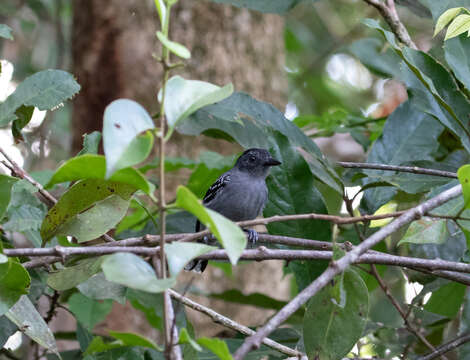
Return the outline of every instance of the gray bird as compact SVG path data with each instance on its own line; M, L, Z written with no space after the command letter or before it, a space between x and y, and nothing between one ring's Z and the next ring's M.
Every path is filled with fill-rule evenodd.
M252 148L245 151L237 160L233 168L220 176L215 183L211 185L203 199L204 206L221 214L234 222L254 219L262 212L267 200L268 192L265 180L269 172L270 167L280 165L281 162L273 158L267 150L263 149ZM186 265L185 269L203 272L207 265L208 260L196 261L194 260ZM248 241L252 243L256 242L258 238L256 231L251 230L245 230L248 234ZM198 219L196 223L196 232L201 231L201 224ZM207 243L209 239L205 238L203 242Z

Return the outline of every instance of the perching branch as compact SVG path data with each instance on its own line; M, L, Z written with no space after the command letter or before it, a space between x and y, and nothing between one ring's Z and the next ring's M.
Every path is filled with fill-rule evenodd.
M249 328L234 321L218 313L211 309L192 300L187 297L182 295L175 291L171 289L168 291L171 297L185 305L208 316L216 323L226 327L234 330L242 334L247 335L253 335L255 332ZM300 357L305 356L305 354L278 343L268 338L263 339L263 344L289 356Z
M388 165L373 163L366 163L344 162L337 162L337 164L345 168L356 168L365 169L380 170L389 171L406 172L415 174L419 174L435 176L453 178L457 178L457 174L453 172L431 169L417 167L411 166L402 166Z
M419 358L418 360L431 360L445 353L455 349L460 346L470 341L470 334L468 333L458 337L451 341L438 347L434 351L427 355Z
M425 202L409 210L395 220L372 235L336 262L331 262L329 267L314 281L296 296L252 336L246 339L242 345L236 352L234 356L234 360L240 360L244 358L249 351L260 346L262 340L268 335L332 280L335 276L339 274L352 264L356 262L361 255L369 249L395 232L403 226L423 216L431 210L460 195L462 191L461 185L457 185L445 191Z
M417 47L411 38L407 30L399 18L396 10L394 0L386 0L386 2L379 0L363 0L367 3L377 9L389 26L392 31L400 42L413 49L417 49Z

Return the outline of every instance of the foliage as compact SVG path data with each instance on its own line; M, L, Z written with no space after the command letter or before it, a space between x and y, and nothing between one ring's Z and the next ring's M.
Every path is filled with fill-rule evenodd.
M464 195L441 206L428 215L395 232L372 250L388 254L435 260L444 259L468 266L470 239L470 100L470 10L467 1L426 1L404 10L423 16L421 30L410 26L411 36L419 35L433 45L427 52L400 43L398 32L375 19L364 19L366 4L335 1L330 13L344 19L342 40L331 31L330 19L311 1L294 0L214 1L265 13L289 14L284 37L290 86L290 101L298 111L291 121L277 108L229 85L222 86L168 74L181 63L170 63L170 56L191 62L191 50L170 39L171 9L177 0L154 0L162 30L155 33L162 46L162 56L155 56L165 69L161 88L154 101L161 109L155 117L133 99L119 99L110 103L104 112L102 132L85 133L82 152L67 159L54 171L33 174L39 185L9 159L2 160L12 169L11 176L0 174L0 346L18 329L48 352L48 358L121 359L162 359L168 355L168 346L137 334L112 331L97 336L94 327L106 317L115 302L128 303L146 315L149 325L163 333L168 316L166 298L187 263L217 248L181 237L177 241L157 247L154 235L193 232L195 217L209 230L226 253L229 261L219 266L226 269L238 263L248 243L240 226L202 205L200 200L211 183L234 164L235 157L208 152L195 159L154 156L153 148L172 140L173 131L189 136L208 136L239 144L242 148L263 147L283 164L273 169L267 180L269 199L263 213L265 217L315 213L324 219L293 219L268 223L268 235L330 242L334 261L293 258L286 261L284 271L292 277L292 299L346 254L340 249L349 249L388 224L389 220L360 221L354 224L324 221L325 215L339 216L344 202L349 216L378 215L411 208L459 183L454 178L378 169L344 169L324 156L313 139L347 133L364 150L367 163L426 168L456 173ZM391 359L401 355L416 358L447 341L470 328L468 282L454 272L411 266L400 271L390 265L363 265L349 268L326 284L288 319L289 328L277 328L269 338L306 354L309 359L340 359L347 356ZM15 141L30 145L26 131L36 109L52 111L75 96L81 88L72 74L61 70L40 70L25 78L0 105L0 126L11 132ZM245 339L197 337L184 309L174 306L178 343L187 359L231 359ZM395 103L389 112L360 111L371 103L372 86L343 82L324 72L335 56L349 61L349 71L359 71L378 84L392 79L405 89L409 99ZM223 301L278 311L293 299L279 301L276 294L250 293L233 289L206 295ZM56 343L63 334L52 332L48 324L57 305L67 307L78 323L71 336L80 344L75 350L60 353ZM163 175L183 169L189 174L186 184L179 185L174 202L166 205ZM20 238L28 240L31 252L54 255L51 265L34 267L27 256L13 256ZM245 358L279 359L284 355L264 345ZM51 311L43 317L37 310L40 296L51 298ZM354 208L345 187L358 186L361 202ZM12 42L19 38L9 26L1 24L0 37ZM409 304L405 304L405 285L421 285ZM120 242L142 237L139 247L119 248ZM43 1L27 1L27 5L42 15ZM45 190L59 197L53 205L43 201ZM270 250L289 249L286 245L268 243ZM460 358L468 359L469 345L461 347ZM152 170L160 170L159 182L154 180ZM104 244L112 235L118 239L115 244ZM168 267L157 260L164 253ZM436 36L447 26L444 40ZM25 346L16 351L25 357ZM99 154L101 138L104 155Z

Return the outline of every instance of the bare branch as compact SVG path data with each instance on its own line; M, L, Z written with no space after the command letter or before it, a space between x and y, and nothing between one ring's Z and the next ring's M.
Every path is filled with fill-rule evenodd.
M242 360L251 349L259 347L261 341L298 309L332 280L335 276L344 271L347 267L356 262L359 257L369 249L405 225L416 219L420 218L427 212L460 195L462 191L461 185L457 185L445 191L433 198L409 210L398 218L372 235L337 261L330 263L330 265L319 277L303 290L286 305L252 336L246 339L242 345L236 352L234 356L234 360Z
M231 319L224 316L207 307L196 302L182 295L175 291L170 289L168 292L175 299L185 305L208 316L216 323L234 330L242 334L247 335L252 335L256 332L249 328L236 322ZM276 350L287 355L295 357L300 357L305 356L305 354L278 343L268 338L263 339L263 344Z
M417 49L417 47L411 38L406 28L401 22L399 18L395 7L394 0L387 0L387 5L385 2L378 0L363 0L367 3L377 9L389 26L392 31L400 42L413 49Z
M36 181L23 169L5 152L0 145L0 152L5 158L9 162L10 166L5 162L1 162L12 171L12 175L19 178L26 180L36 187L41 195L51 204L48 205L54 205L57 201L50 193L43 188L43 186Z
M469 342L470 340L470 333L469 333L462 335L447 343L440 346L434 351L427 355L419 358L418 360L431 360L445 353L455 349L465 343Z
M391 171L404 172L416 174L421 174L435 176L453 178L457 178L457 174L453 172L430 169L411 166L402 166L388 165L373 163L366 163L344 162L337 162L337 164L345 168L354 168L367 169L378 170Z

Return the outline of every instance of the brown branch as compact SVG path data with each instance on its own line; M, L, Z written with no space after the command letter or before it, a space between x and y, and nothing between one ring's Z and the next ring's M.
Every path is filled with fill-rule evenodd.
M430 169L411 166L402 166L388 165L373 163L366 163L344 162L337 162L337 164L345 168L357 168L364 169L381 170L388 171L405 172L409 173L435 176L453 178L457 178L457 174L453 172Z
M418 360L431 360L445 353L455 349L465 343L469 342L470 340L470 333L469 333L462 335L449 342L442 345L437 348L431 353L419 358Z
M376 8L382 16L389 26L392 31L396 36L400 42L413 49L417 49L416 44L412 40L407 30L399 18L395 7L394 0L387 0L387 5L385 2L378 0L363 0L368 4Z
M253 335L255 331L228 318L205 306L193 301L187 297L182 295L175 291L170 289L169 292L170 296L185 305L208 316L216 323L226 327L234 330L242 334L247 335ZM306 356L305 354L278 343L268 338L263 339L263 344L289 356L298 357Z
M423 216L431 210L458 196L463 192L460 184L447 190L425 202L409 210L395 220L372 235L340 259L334 262L331 262L329 267L314 281L296 296L252 336L248 337L234 355L234 360L242 360L251 349L259 347L263 339L267 336L283 322L332 280L335 276L344 271L347 267L356 262L359 257L369 249L380 242L403 226Z
M26 180L36 187L41 195L49 202L49 205L54 205L57 201L48 191L44 189L42 185L35 180L24 170L5 152L0 145L0 153L3 155L10 165L10 166L5 162L1 162L11 171L13 176Z
M371 273L376 279L379 285L387 297L403 319L404 322L407 329L432 351L436 350L432 344L419 332L410 321L407 313L403 310L398 302L395 298L391 293L388 287L379 274L375 266L373 264L371 267ZM442 360L446 360L445 356Z

